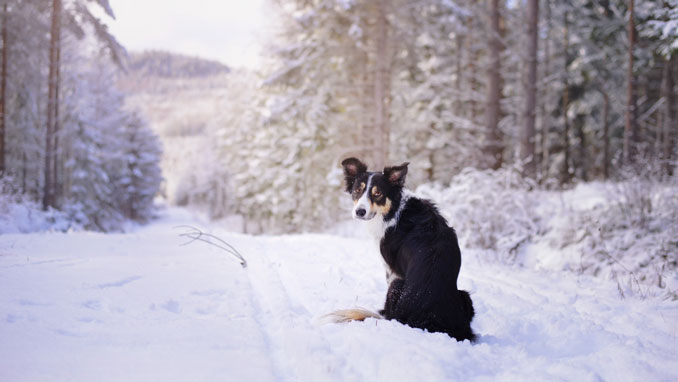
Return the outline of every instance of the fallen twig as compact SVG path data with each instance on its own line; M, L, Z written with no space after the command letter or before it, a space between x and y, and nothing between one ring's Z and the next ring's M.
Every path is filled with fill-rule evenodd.
M223 250L237 258L243 268L247 268L247 262L237 249L222 239L212 234L206 233L195 227L187 225L174 226L175 229L185 228L190 231L181 234L178 236L190 238L190 240L180 245L184 246L196 241L201 241L214 246ZM215 243L210 240L216 240L219 243Z

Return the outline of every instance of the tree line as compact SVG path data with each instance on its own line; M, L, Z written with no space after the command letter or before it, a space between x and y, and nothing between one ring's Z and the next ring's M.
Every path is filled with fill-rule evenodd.
M561 185L574 179L608 178L611 168L649 159L662 161L668 174L675 156L676 128L675 124L676 26L677 1L642 1L586 0L563 2L548 0L529 0L522 2L486 0L354 1L282 1L288 20L283 32L294 45L294 50L278 50L286 66L297 65L302 70L290 70L281 81L290 90L309 85L316 88L345 74L341 86L352 88L351 100L362 105L357 127L377 150L375 161L380 167L399 143L388 139L411 129L419 130L419 136L437 140L460 141L458 130L471 129L466 146L476 147L483 155L475 155L463 164L497 169L505 163L521 163L525 175L542 180L556 178ZM332 72L318 78L319 83L302 79L317 64ZM402 111L415 109L436 117L402 116ZM417 147L405 156L427 152L427 147ZM435 158L431 158L430 171L435 173Z

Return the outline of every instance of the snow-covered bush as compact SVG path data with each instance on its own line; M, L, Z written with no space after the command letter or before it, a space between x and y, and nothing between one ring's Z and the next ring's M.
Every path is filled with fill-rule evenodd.
M22 192L17 181L12 176L0 176L0 234L13 233L24 233L38 231L50 230L65 231L72 228L79 228L68 217L66 213L51 208L46 211L42 210L40 205Z
M449 186L445 187L439 184L424 184L417 189L417 194L436 202L440 210L457 232L463 251L469 249L483 261L501 261L539 269L554 271L568 271L617 280L621 294L635 293L644 296L662 296L678 300L678 179L661 179L660 171L633 172L617 182L601 183L582 183L569 190L546 191L521 176L518 169L505 168L498 171L466 169L453 178Z
M467 168L453 178L449 187L428 184L418 187L416 193L437 203L443 215L448 219L448 223L456 229L461 245L467 248L482 249L496 260L511 262L515 261L519 248L544 231L542 218L537 210L538 204L535 199L540 197L540 192L535 190L535 184L522 176L517 168L506 168L495 171Z
M678 299L678 192L678 182L674 179L663 182L649 178L635 178L608 185L608 203L588 211L572 216L572 226L582 231L580 249L581 254L580 271L619 280L621 294L628 291L645 296L652 293L652 286L665 290L664 295L674 299Z

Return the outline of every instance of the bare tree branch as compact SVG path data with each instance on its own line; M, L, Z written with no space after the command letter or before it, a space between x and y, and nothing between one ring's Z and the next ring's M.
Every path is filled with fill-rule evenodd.
M189 238L190 240L180 245L184 246L194 242L195 241L201 241L221 249L232 255L238 259L243 268L247 268L247 262L237 249L222 239L212 234L206 233L195 227L187 225L179 225L172 228L179 229L187 229L188 231L179 235L180 236ZM216 243L211 240L218 241Z

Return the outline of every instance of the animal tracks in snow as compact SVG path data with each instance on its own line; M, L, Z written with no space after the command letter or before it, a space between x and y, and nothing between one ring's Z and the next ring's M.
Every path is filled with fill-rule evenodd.
M138 280L142 278L141 276L130 276L117 281L106 283L100 284L96 286L96 288L101 289L120 287L122 287L128 284Z

